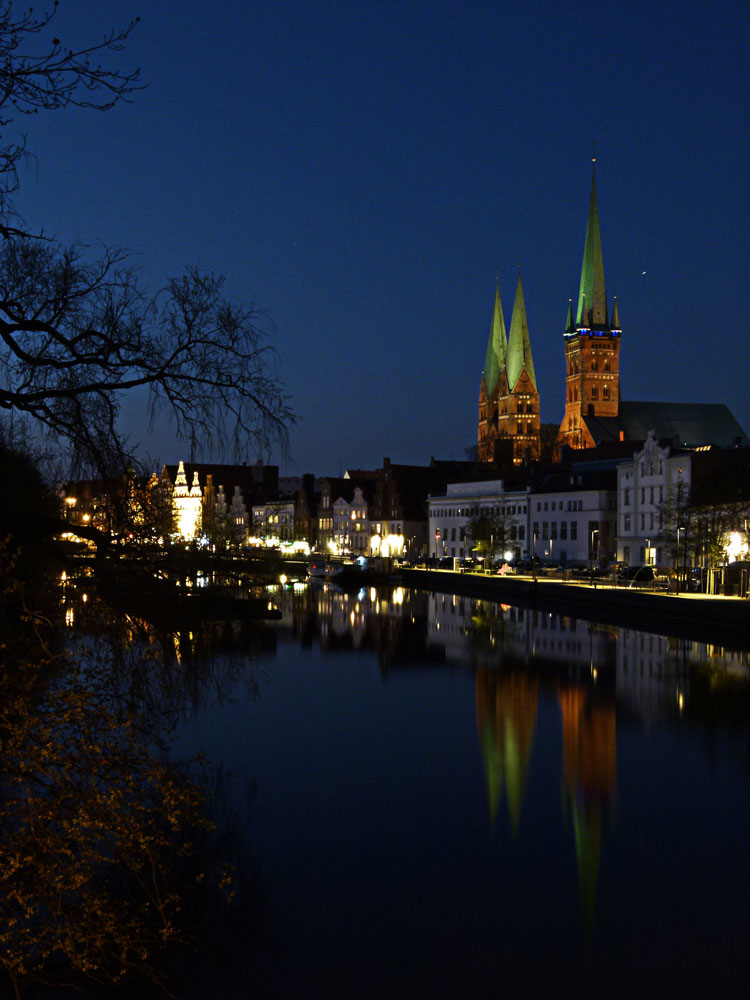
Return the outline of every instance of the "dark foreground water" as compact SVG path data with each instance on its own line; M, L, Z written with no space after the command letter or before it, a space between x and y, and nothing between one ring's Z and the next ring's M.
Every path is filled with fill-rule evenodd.
M244 954L205 957L214 996L341 997L593 997L746 996L750 990L750 707L747 654L496 605L405 591L342 593L323 588L274 594L285 619L266 633L264 655L195 699L180 728L180 748L201 749L223 769L234 818L269 890L272 919L251 974ZM239 930L236 948L251 951L253 929ZM178 996L191 996L190 984L181 982Z

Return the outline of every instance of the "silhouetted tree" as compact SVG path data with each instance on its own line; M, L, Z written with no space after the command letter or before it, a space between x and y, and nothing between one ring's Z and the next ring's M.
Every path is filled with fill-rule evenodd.
M263 316L252 307L230 302L223 293L223 278L188 268L183 275L170 278L156 297L148 296L136 277L125 251L107 248L97 257L81 245L66 247L28 232L14 216L8 196L18 187L18 164L27 153L25 138L13 134L17 117L74 106L104 110L130 97L138 86L138 71L125 73L105 67L99 62L122 48L136 22L109 34L93 47L73 49L51 36L55 7L38 16L31 10L19 15L10 1L0 8L0 239L0 410L26 415L72 444L82 466L104 474L127 466L126 446L117 430L118 411L125 392L147 389L151 419L163 413L175 419L177 434L192 445L229 440L241 451L253 444L267 450L273 441L285 441L292 414L281 384L271 371L273 354Z

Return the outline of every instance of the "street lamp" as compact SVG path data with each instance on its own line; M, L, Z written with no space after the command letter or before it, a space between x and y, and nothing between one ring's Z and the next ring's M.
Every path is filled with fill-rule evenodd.
M591 581L595 587L594 566L594 559L595 551L598 551L598 539L599 533L598 529L591 529L590 563Z
M686 530L678 525L676 530L677 538L677 564L676 587L676 592L680 593L680 532Z

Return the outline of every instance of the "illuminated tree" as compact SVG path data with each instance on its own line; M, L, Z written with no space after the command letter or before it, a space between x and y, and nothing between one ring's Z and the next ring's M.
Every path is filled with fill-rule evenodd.
M503 506L496 509L481 509L469 519L466 528L467 536L472 540L475 550L487 558L491 565L496 553L505 551L508 534L508 525Z
M109 675L93 649L76 649L74 656L60 649L47 616L29 610L15 572L13 552L5 545L0 552L0 623L4 640L0 652L0 967L8 974L18 997L25 981L65 984L84 976L99 983L118 983L136 975L159 979L155 957L166 945L187 938L183 914L192 890L206 879L206 870L190 860L194 841L209 825L203 815L203 786L169 764L165 755L157 750L156 727L112 697ZM228 873L217 868L211 881L228 886Z

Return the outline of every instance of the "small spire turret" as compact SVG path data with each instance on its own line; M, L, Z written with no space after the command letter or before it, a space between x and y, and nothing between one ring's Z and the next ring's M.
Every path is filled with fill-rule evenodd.
M617 297L615 295L613 302L613 307L611 321L611 329L614 331L619 331L621 330L619 318L619 314L617 301Z

